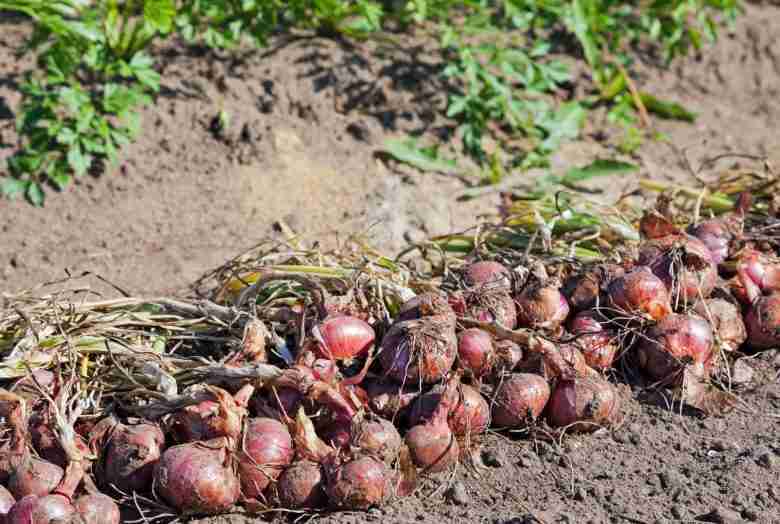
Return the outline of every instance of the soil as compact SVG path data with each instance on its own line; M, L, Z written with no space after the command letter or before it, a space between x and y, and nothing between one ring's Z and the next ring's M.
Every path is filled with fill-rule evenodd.
M11 292L72 273L95 272L131 294L179 294L200 274L279 231L282 223L309 238L331 245L351 234L362 234L391 254L407 241L472 226L477 215L494 213L499 196L492 194L466 202L457 201L465 182L457 177L418 173L383 161L378 152L386 139L417 131L425 137L452 138L452 126L437 116L444 102L436 64L414 43L378 58L367 48L321 39L281 40L264 54L249 53L237 59L173 45L164 48L164 89L153 106L143 110L144 134L105 175L84 177L62 194L50 193L44 209L36 209L21 201L0 202L0 291ZM484 448L494 454L487 461L501 466L474 470L463 466L451 476L427 480L418 495L366 513L323 516L325 522L584 522L745 522L780 523L780 358L769 352L762 358L770 376L740 394L744 403L728 416L707 418L677 412L636 390L627 405L627 419L617 430L564 438L561 445L518 436L488 435ZM705 159L724 152L768 155L780 167L776 122L780 120L780 6L750 3L735 27L710 48L667 69L646 60L635 79L645 90L680 102L700 115L695 125L653 119L653 124L669 141L646 143L633 157L646 177L690 181L685 155L695 167ZM18 81L31 64L12 53L29 29L20 20L0 19L0 160L11 153L16 142L13 120L19 102ZM587 128L582 140L568 144L553 160L555 170L583 164L599 156L615 154L616 132L606 131L597 117ZM257 521L237 514L208 519L207 523ZM226 131L215 131L214 120L221 110L231 116ZM612 193L631 188L636 179L608 183Z

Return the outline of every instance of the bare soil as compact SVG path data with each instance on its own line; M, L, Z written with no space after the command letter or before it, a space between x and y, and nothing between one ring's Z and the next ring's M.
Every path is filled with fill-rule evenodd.
M377 153L386 138L414 131L436 137L452 137L451 125L437 116L444 102L436 64L414 43L378 58L367 49L318 38L280 42L265 53L246 53L240 60L172 45L164 48L164 89L154 106L143 111L144 133L113 169L101 176L84 178L63 194L50 194L44 209L36 209L23 202L0 202L0 291L11 292L71 273L94 271L134 295L179 293L201 273L276 232L279 221L307 236L330 244L349 234L363 233L391 254L408 240L469 227L480 213L493 213L498 197L494 194L464 203L456 199L465 184L457 178L418 173L382 162ZM426 481L419 494L371 512L318 517L327 522L632 522L780 522L780 357L768 352L761 362L766 375L741 393L744 404L726 417L706 419L672 410L661 400L636 389L627 405L628 418L620 428L592 435L567 437L559 444L516 436L489 435L484 444L494 466L476 470L463 466L452 475ZM679 101L700 115L695 125L654 119L652 124L670 140L647 143L635 156L644 176L673 180L690 180L683 151L694 165L724 151L770 156L780 165L777 123L780 119L780 6L751 3L735 28L699 56L679 61L667 70L648 61L640 66L637 81L648 92ZM17 59L12 52L29 29L17 20L0 20L0 160L11 153L17 140L13 125L21 73L30 67L29 58ZM595 118L580 141L568 145L552 160L556 169L583 164L599 156L614 154L615 134ZM213 120L222 109L232 117L226 132L214 132ZM206 520L212 523L258 521L238 514ZM607 184L613 192L631 187L635 179Z

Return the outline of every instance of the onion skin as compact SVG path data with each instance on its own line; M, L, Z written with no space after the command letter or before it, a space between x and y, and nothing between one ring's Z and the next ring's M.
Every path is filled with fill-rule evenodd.
M167 449L154 467L154 479L156 491L171 505L183 514L219 514L227 511L237 502L240 492L240 482L230 466L226 438L203 442L181 444Z
M51 493L58 486L64 475L63 469L55 465L27 454L20 463L14 467L8 481L8 488L12 495L18 500L30 495L42 497Z
M448 418L448 424L454 434L459 437L484 433L490 425L490 408L486 399L473 387L462 383L458 389L458 399ZM412 426L426 423L431 419L441 399L442 386L438 386L429 392L419 396L410 409L409 422Z
M0 484L0 523L2 523L5 516L10 510L15 503L15 499L7 489Z
M719 265L727 259L729 255L729 246L733 236L722 219L710 219L688 227L688 233L700 240L708 249L711 254L714 263Z
M714 340L712 330L708 322L702 318L694 315L670 314L648 330L642 338L637 349L638 353L640 366L653 378L657 380L666 380L671 379L677 381L681 379L681 372L686 362L703 365L706 370L712 363Z
M389 377L400 384L430 384L440 381L453 366L457 353L457 339L455 333L455 315L445 298L439 295L431 294L420 295L420 311L423 316L416 320L411 320L394 323L382 341L382 349L378 359Z
M467 373L467 374L476 378L482 378L491 372L496 358L494 343L491 335L483 330L476 328L473 328L462 331L458 338L458 359L461 366Z
M210 386L208 390L213 396L213 400L205 400L193 405L188 406L173 414L171 418L169 426L176 442L182 443L209 440L221 437L227 437L237 440L241 433L242 424L247 412L246 407L238 403L230 393L218 387Z
M654 274L662 280L671 294L671 298L673 302L681 301L686 304L691 304L700 298L706 298L710 296L717 282L718 274L716 265L708 248L698 239L689 235L678 235L670 237L665 237L644 245L640 251L639 263L650 267Z
M494 380L508 373L512 372L523 358L523 349L517 344L508 340L497 340L495 344L496 357L493 372L493 376Z
M517 326L537 329L542 328L556 330L568 317L570 310L568 303L563 295L555 285L535 283L529 283L516 299L518 318Z
M512 273L508 268L498 262L490 261L480 261L469 264L463 271L463 279L465 284L469 287L481 286L486 284L495 285L503 289L507 292L511 291L513 282Z
M600 320L603 318L597 311L584 311L573 317L569 323L569 331L577 336L575 343L588 366L594 369L601 370L609 369L613 364L619 352L619 346L617 342L617 334L612 330L605 328Z
M99 483L109 489L112 485L124 493L145 492L151 486L153 478L153 470L163 451L165 438L158 425L150 423L124 424L113 421L114 426L105 444L101 453L101 460L96 466L96 475ZM105 419L97 425L107 425L112 423L111 419ZM96 426L95 432L102 431Z
M457 398L457 388L459 384L459 377L455 376L449 379L435 410L427 422L413 426L405 436L405 441L414 464L428 473L438 473L446 470L459 461L460 451L458 442L448 424L448 415L452 410Z
M403 414L419 395L419 391L412 387L403 388L397 384L371 381L367 384L366 388L369 398L368 404L372 412L386 419L395 419L399 414Z
M347 360L359 357L365 356L373 345L375 340L375 332L369 324L359 318L347 316L330 316L314 328L313 334L318 342L315 346L315 351L319 357L337 360Z
M550 397L550 388L546 380L538 375L527 373L516 373L504 378L497 388L492 403L492 422L494 426L510 428L524 428L537 419L543 411Z
M48 495L44 496L28 495L17 501L5 517L5 524L47 524L57 522L68 522L75 511L73 507L64 496L56 495Z
M611 307L621 312L631 314L646 316L654 320L660 320L672 312L669 293L663 281L655 275L649 268L642 266L612 281L608 288L608 300Z
M375 457L389 465L393 463L398 456L403 443L402 438L391 421L377 417L370 420L364 420L353 433L351 443L354 448L358 448L364 453Z
M770 294L780 291L780 262L761 253L752 249L747 249L740 255L737 267L737 277L744 288L747 303L753 303L763 294Z
M565 427L567 431L590 432L609 424L616 419L620 411L620 399L614 387L602 378L597 376L578 377L573 380L562 380L558 382L550 398L547 409L547 419L552 427Z
M292 509L314 509L322 507L325 503L326 499L324 488L322 467L314 462L305 460L295 462L282 473L277 482L278 498L282 507Z
M745 322L747 330L747 345L754 350L761 350L776 347L780 347L780 294L777 293L766 296L760 297L749 309L745 317Z
M121 520L121 515L118 505L109 497L103 494L98 493L80 496L73 504L76 511L81 517L83 524L120 524Z
M574 312L580 312L595 307L600 303L606 303L606 291L611 281L625 274L625 268L617 264L603 263L588 268L581 272L566 279L562 288L563 293Z
M732 352L737 350L747 339L747 330L740 310L736 305L721 298L711 298L696 303L693 310L699 316L709 321L714 331L721 346L724 350Z
M353 460L337 468L335 473L328 483L327 490L331 504L335 508L351 510L364 510L374 506L381 505L392 493L391 471L384 462L368 456L364 456Z
M269 418L255 418L248 421L240 447L238 457L239 461L238 472L241 484L242 496L249 499L259 499L270 483L276 480L282 472L292 461L294 454L292 438L286 426L277 420Z

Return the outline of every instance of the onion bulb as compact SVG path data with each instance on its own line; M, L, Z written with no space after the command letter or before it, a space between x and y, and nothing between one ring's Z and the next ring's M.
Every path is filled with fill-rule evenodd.
M348 462L336 468L328 482L327 491L332 506L340 509L357 510L364 510L380 504L392 494L391 472L388 466L382 461L369 456L363 456Z
M277 479L285 467L291 463L294 453L292 438L286 426L277 420L269 418L253 418L248 421L240 445L238 456L238 473L243 497L250 499L259 499L270 483Z
M355 317L337 315L328 317L313 328L312 333L317 342L315 346L317 354L321 357L336 360L349 360L364 356L368 353L375 341L375 333L372 327L364 321Z
M654 320L660 320L671 312L670 296L664 282L659 278L648 268L643 266L633 270L612 281L608 287L608 301L611 307L616 309L619 313L646 316Z
M681 372L686 364L690 363L704 365L705 368L711 364L713 353L713 334L709 323L704 319L694 315L670 314L646 331L638 346L639 365L653 378L657 380L674 379L675 383L681 379Z
M325 503L324 478L322 468L317 462L302 460L294 463L283 472L277 482L278 499L282 507L292 509L314 509L322 507Z
M603 317L597 311L585 311L573 317L569 324L569 329L571 333L577 336L575 342L588 366L595 369L602 370L610 368L618 355L619 347L617 339L617 333L605 327L602 322Z
M745 322L747 330L747 345L753 349L759 350L780 347L780 292L766 296L760 297L749 309L745 317Z
M458 361L467 374L476 378L481 378L490 373L492 370L496 357L493 339L489 333L477 328L473 328L462 331L458 338Z
M578 377L572 380L561 380L557 383L548 403L547 416L548 422L554 427L564 427L570 431L590 432L612 423L618 417L621 407L620 399L615 388L600 376L588 376Z
M550 389L546 380L538 375L527 373L517 373L505 377L496 389L492 404L492 421L495 426L510 428L521 428L526 427L538 418L544 409L550 397Z

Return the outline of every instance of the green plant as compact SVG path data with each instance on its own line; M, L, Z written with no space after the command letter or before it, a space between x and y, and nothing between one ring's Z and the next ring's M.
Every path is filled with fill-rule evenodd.
M50 184L60 189L66 187L74 176L83 175L97 163L116 160L119 149L135 137L140 127L137 108L151 101L151 95L159 89L160 76L153 68L153 60L144 51L158 34L165 34L173 27L174 0L126 1L121 4L116 0L92 4L83 0L29 1L0 2L0 8L21 10L35 20L35 28L24 49L37 51L40 70L28 75L22 86L23 100L16 125L23 142L21 150L9 160L9 170L13 176L4 178L0 190L9 198L23 193L34 205L42 205L44 198L44 186Z

